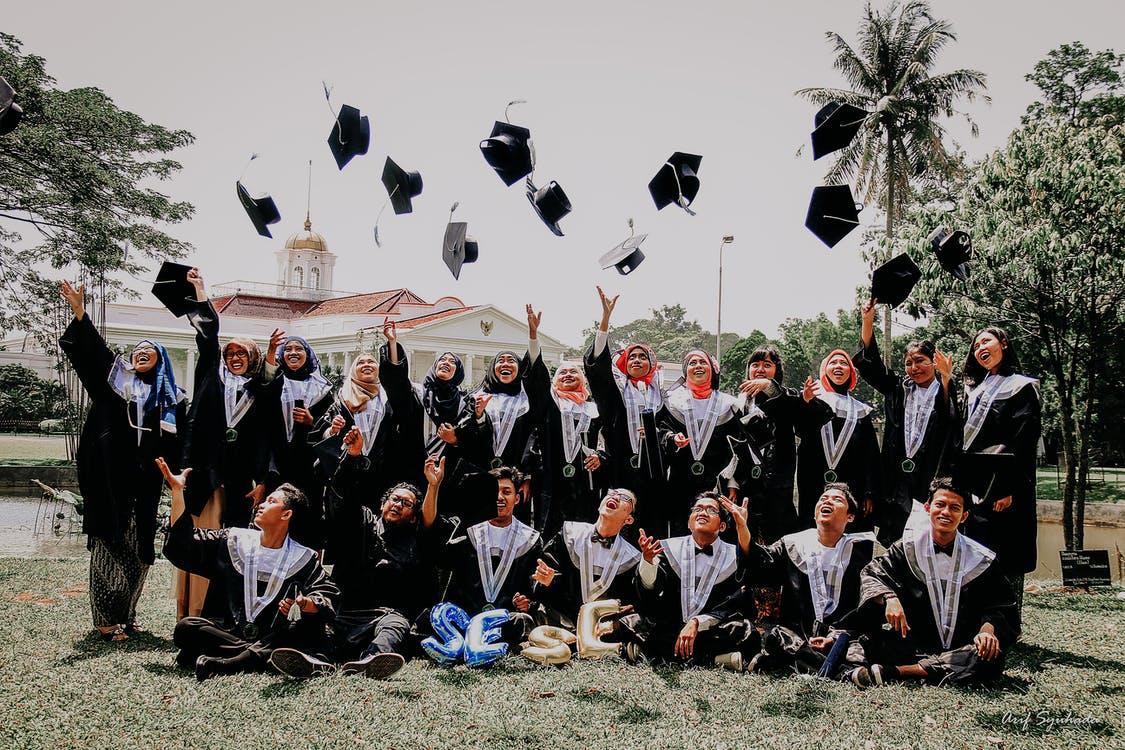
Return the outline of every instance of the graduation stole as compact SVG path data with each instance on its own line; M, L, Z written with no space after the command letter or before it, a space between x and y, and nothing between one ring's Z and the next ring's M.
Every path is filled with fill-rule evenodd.
M565 522L563 526L564 542L571 560L579 572L582 599L582 603L598 600L607 592L619 572L629 570L636 566L640 559L640 552L619 534L608 552L610 557L602 569L601 576L595 576L594 547L592 538L595 528L594 524L579 522Z
M795 567L808 578L813 607L817 622L823 623L835 610L838 605L845 572L850 562L853 544L862 541L875 541L875 535L870 532L844 534L831 551L825 551L818 539L817 530L813 528L785 536L783 540L787 554Z
M222 380L224 389L224 408L227 429L235 427L248 411L254 400L254 396L246 387L252 378L238 375L231 372L223 361L220 366L220 376Z
M539 533L514 517L503 535L503 547L498 567L493 568L489 538L488 522L480 523L468 528L467 534L475 549L483 592L488 603L495 604L516 557L521 556L531 549L539 538Z
M112 390L126 402L126 408L131 409L135 406L136 417L134 425L130 414L130 423L135 429L137 437L137 445L141 444L143 433L149 429L142 426L144 417L144 406L149 396L151 387L139 378L120 355L115 360L107 381Z
M845 420L839 435L836 437L832 419L822 426L820 431L823 452L829 470L835 470L850 442L859 419L866 416L873 408L849 395L842 395L834 393L821 393L818 397L832 408L835 416L844 416Z
M1038 386L1038 381L1023 375L1015 374L1005 376L989 374L979 385L970 392L968 413L963 433L963 448L967 450L979 433L990 411L993 402L998 399L1003 400L1013 395L1029 383Z
M715 585L729 578L737 569L737 558L734 545L718 539L713 543L713 555L703 555L705 570L697 577L697 562L699 557L692 536L688 535L667 540L663 544L668 563L680 578L680 593L682 622L686 622L703 611Z
M583 444L584 435L588 432L592 418L598 415L597 409L591 400L580 405L566 399L555 398L559 409L562 432L564 457L567 464L573 462Z
M529 401L525 391L521 385L519 394L515 396L503 394L492 394L485 408L493 423L493 455L497 457L502 456L518 418L529 411Z
M662 407L664 399L660 388L654 385L643 386L643 391L639 383L635 385L629 381L627 377L614 367L613 376L621 394L626 413L630 445L634 454L641 453L641 439L638 432L641 426L641 412L647 409L656 412Z
M234 569L243 576L244 611L248 622L253 622L279 593L285 580L298 571L312 558L314 552L287 536L283 544L279 562L270 570L259 570L258 555L261 548L261 531L257 529L233 528L228 531L227 542L228 550ZM258 596L258 583L262 579L268 583L263 594Z
M933 413L935 400L938 391L941 387L940 379L936 376L929 386L923 391L915 384L911 383L905 386L904 415L904 445L906 457L912 459L921 447L928 425Z
M378 393L367 400L363 409L352 414L353 421L363 435L364 440L362 451L365 456L369 455L374 446L375 440L386 411L386 395L384 389L380 388Z
M939 574L936 560L938 553L934 549L931 526L925 525L916 530L913 540L904 540L904 551L912 551L914 560L907 554L908 563L912 561L915 575L925 584L938 634L945 649L950 649L956 624L962 587L984 572L995 558L995 552L957 532L952 555L952 567L948 579Z
M707 399L696 399L684 385L672 391L667 400L669 410L684 423L693 457L697 462L701 460L709 444L715 428L719 422L721 416L727 415L728 420L736 400L727 394L713 391Z
M304 380L297 380L286 377L282 374L281 404L286 432L287 441L293 441L293 410L295 406L295 401L300 400L304 402L304 408L308 409L323 399L331 391L331 386L319 370L315 370Z

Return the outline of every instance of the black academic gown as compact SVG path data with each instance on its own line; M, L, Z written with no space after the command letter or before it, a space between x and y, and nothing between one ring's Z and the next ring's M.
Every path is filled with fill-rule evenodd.
M999 446L1003 452L1014 454L1010 465L997 465L998 470L986 476L966 467L966 476L971 475L971 486L975 494L988 491L983 503L972 505L965 529L967 535L978 540L997 553L996 563L1008 576L1019 576L1033 571L1037 563L1037 529L1035 469L1038 444L1041 430L1041 405L1035 386L1029 382L1010 397L994 401L978 434L963 450L968 454ZM1012 505L1000 513L992 509L993 501L1007 496L1012 496ZM965 457L965 463L972 461L972 457Z
M193 398L189 412L189 428L184 439L182 464L193 469L192 480L184 491L188 512L198 516L219 486L225 489L225 503L222 516L223 526L248 526L250 519L251 501L245 497L257 484L263 484L268 476L270 447L269 423L280 407L268 388L271 377L262 372L247 383L247 388L255 400L234 428L234 440L229 439L224 406L224 388L220 370L222 354L219 339L219 317L210 301L204 301L187 314L196 330L197 354Z
M736 398L714 390L713 398L717 400L718 417L712 434L700 458L696 459L690 445L680 448L676 446L674 439L676 432L688 436L685 408L689 398L697 404L704 404L702 400L694 399L686 386L681 385L671 389L665 396L663 408L657 417L668 474L668 480L659 512L663 515L658 521L668 524L673 531L686 531L687 517L697 495L702 492L716 490L719 474L730 464L733 454L730 440L745 440ZM698 462L702 464L702 471L697 474L692 468Z
M739 569L745 563L734 546L718 540L714 546L728 545L735 561L724 567L697 617L715 619L709 627L701 629L697 637L692 662L708 666L716 655L737 650L748 653L757 650L757 636L751 624L756 614L753 601L742 584L743 573ZM677 539L663 541L664 553L659 557L656 579L651 589L644 585L639 569L636 577L637 597L640 619L636 624L630 624L631 617L622 622L632 630L631 636L638 639L650 659L673 659L675 641L686 623L681 604L681 577L667 557L673 552L670 543ZM695 546L691 537L678 537L689 545Z
M821 428L830 414L835 436L839 435L846 421L845 417L835 415L832 409L821 399L817 398L803 406L797 425L799 441L797 472L798 500L798 525L805 529L815 525L813 515L816 503L822 495L826 482L825 474L829 467L822 447ZM862 509L865 499L873 500L873 513L865 517L861 514L850 527L848 531L867 531L873 529L883 503L880 450L872 419L873 411L858 420L844 453L835 469L838 481L847 483L853 495Z
M525 387L533 412L539 419L537 431L542 470L533 477L533 493L535 500L534 526L549 537L560 531L563 521L580 521L591 522L596 519L600 500L606 486L604 480L611 471L608 450L597 450L599 435L603 432L601 415L590 417L587 430L581 437L583 446L596 450L602 464L596 472L587 472L583 467L585 453L581 448L571 463L566 460L561 409L552 392L552 379L540 355L531 365L525 376ZM569 477L564 474L569 464L574 473Z
M249 621L244 607L244 566L232 557L231 529L195 529L190 514L184 512L171 527L163 550L166 558L178 568L220 583L225 596L224 607L209 615L208 620L219 628L253 643L258 649L267 651L282 646L295 648L310 653L324 654L327 649L327 624L335 618L339 597L339 589L319 562L315 554L308 555L307 561L286 577L277 594L253 621ZM282 599L295 597L297 593L313 600L317 607L317 613L303 613L299 621L292 625L277 607ZM267 582L259 579L258 595L265 594ZM201 618L184 618L190 621L201 621Z
M927 587L911 552L904 546L913 542L900 540L892 545L884 555L873 560L862 570L859 615L867 624L874 638L869 648L871 660L898 665L920 663L936 678L946 677L956 682L969 682L996 676L1003 670L1003 657L1019 635L1015 603L1011 588L995 562L962 584L956 621L950 645L947 649L943 644L935 621ZM976 657L973 640L984 623L991 623L1001 647L1001 657L991 662L985 662ZM885 595L893 593L898 596L909 626L907 638L881 628L885 618Z
M794 503L794 480L797 456L794 426L804 406L800 393L775 382L768 390L756 395L741 418L744 442L735 442L735 454L739 459L733 478L741 496L750 498L750 522L755 538L770 544L784 535L795 531L799 526Z
M581 563L582 538L591 538L596 530L593 524L581 522L566 522L557 534L543 548L543 560L557 572L550 586L535 585L532 597L542 606L541 623L555 625L573 631L576 625L579 610L587 601L618 600L624 605L635 604L637 590L635 578L637 566L641 558L639 550L623 538L611 542L608 549L612 555L617 544L618 567L608 586L601 580L594 582L599 592L591 592L589 599L583 599ZM592 574L600 579L605 570L595 564Z
M161 430L159 408L144 414L137 414L137 405L128 403L111 388L107 381L116 359L87 315L80 320L73 319L58 341L90 398L90 406L79 441L76 458L78 482L84 505L83 530L89 540L100 539L108 543L121 542L131 519L136 524L137 556L146 564L153 564L157 509L164 481L154 462L156 457L164 457L175 472L179 469L181 447L180 436ZM175 421L180 431L186 428L186 401L181 390ZM138 446L137 431L129 422L146 428Z
M666 520L666 514L662 509L661 499L666 489L666 469L651 467L634 454L624 398L614 377L609 345L596 357L592 347L585 353L583 365L593 398L598 407L607 451L612 459L607 478L609 486L626 488L635 493L638 499L634 528L643 528L656 535L661 519Z
M883 460L883 484L886 501L879 522L879 539L886 547L900 538L913 501L927 502L929 483L937 476L949 476L960 448L961 433L953 384L947 389L939 386L921 444L912 459L913 471L907 473L903 467L906 456L904 424L907 392L918 387L912 381L888 369L881 357L876 343L873 339L871 345L863 348L852 359L861 377L884 396L884 429L881 455Z
M531 575L536 569L537 561L542 555L542 543L537 531L532 533L526 543L518 548L509 572L495 597L491 601L486 595L479 570L477 552L470 538L473 526L451 535L439 552L442 569L448 572L440 601L450 602L459 606L472 616L493 607L515 611L511 600L517 592L530 597L532 589ZM450 520L444 519L436 530L438 538L446 537L444 531L450 528Z

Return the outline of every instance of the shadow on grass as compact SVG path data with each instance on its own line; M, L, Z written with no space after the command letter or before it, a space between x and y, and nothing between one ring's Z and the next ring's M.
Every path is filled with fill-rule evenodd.
M452 687L464 687L473 685L481 679L481 672L471 671L466 668L454 667L440 667L434 666L434 677L439 681Z
M999 733L1006 733L1029 737L1054 737L1065 732L1078 732L1106 738L1115 734L1114 726L1103 720L1092 716L1084 716L1071 711L1046 710L1015 712L976 712L974 719L976 724L984 729Z
M1125 673L1125 662L1106 659L1043 647L1038 645L1020 642L1014 646L1008 658L1008 666L1024 668L1032 672L1040 671L1044 665L1049 664L1121 673Z
M130 653L156 651L172 652L176 650L172 640L149 633L139 633L124 641L108 642L102 639L100 635L92 632L73 643L74 653L55 662L59 666L69 666L116 653Z
M173 663L157 662L149 662L141 666L149 673L161 677L190 677L194 678L194 672L180 668Z
M812 678L803 678L802 683L797 690L797 694L791 697L768 701L760 705L760 711L765 715L777 717L784 717L805 720L810 719L825 713L833 697L828 685L816 681Z
M577 702L595 705L604 705L608 708L620 711L614 720L615 723L636 724L646 723L657 720L663 715L661 711L645 707L632 700L623 698L615 692L603 690L596 688L577 688L572 690L571 694Z
M263 688L260 692L261 698L277 698L295 696L300 695L315 680L303 680L282 678L277 681Z

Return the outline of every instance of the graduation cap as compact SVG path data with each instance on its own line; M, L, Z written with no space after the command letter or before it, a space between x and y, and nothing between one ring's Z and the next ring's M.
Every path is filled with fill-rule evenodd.
M980 450L967 451L963 453L957 469L954 484L965 493L966 507L971 510L971 495L987 501L992 501L1011 494L1009 490L1010 479L1015 473L1016 456L1007 445L998 444Z
M335 474L338 467L345 454L346 449L343 443L345 433L342 429L339 433L321 440L311 446L313 454L316 460L315 466L317 475L326 479L330 478ZM370 459L363 455L359 463L366 462L369 467Z
M959 230L951 231L945 226L939 226L929 237L930 244L941 267L960 281L967 281L970 275L970 263L972 256L971 238L966 232Z
M848 146L858 132L868 114L866 111L849 104L838 102L829 102L816 113L814 120L815 128L811 135L814 160Z
M674 202L691 215L695 214L687 207L694 201L700 186L698 175L702 157L698 155L674 152L649 183L648 188L658 211Z
M444 237L442 255L443 261L453 275L458 280L463 264L477 262L479 250L477 241L467 236L467 222L450 222L447 226Z
M280 222L280 214L274 201L268 193L264 193L258 196L251 196L241 181L237 181L236 186L238 197L259 235L264 237L273 238L268 226Z
M187 279L187 275L192 266L177 263L169 261L164 261L157 274L151 290L153 295L176 317L181 317L196 308L195 288Z
M341 106L335 123L328 139L328 144L340 171L356 156L366 154L370 144L370 125L368 117L361 114L359 109L346 104Z
M571 212L571 203L560 185L553 180L542 188L538 188L528 179L527 184L527 198L541 219L556 236L564 236L557 222Z
M873 270L871 291L872 297L881 303L888 304L893 308L901 304L909 297L911 291L921 277L921 272L919 268L907 253L902 253Z
M493 168L507 186L511 186L528 175L533 171L534 163L533 147L531 143L529 129L498 121L494 125L490 137L481 141L479 145L486 162Z
M22 108L14 101L16 92L4 78L0 77L0 136L13 131L22 118L23 112Z
M856 204L848 185L834 185L815 187L810 202L805 224L808 229L829 247L833 247L859 225L858 214L862 207Z
M601 256L598 262L602 269L607 269L612 266L616 267L619 274L627 275L634 271L645 259L644 253L640 250L640 246L647 237L647 234L633 235L633 221L629 218L630 237Z
M391 203L395 214L406 214L412 212L412 199L420 194L423 188L422 178L419 172L404 170L388 156L386 160L381 180L388 192Z

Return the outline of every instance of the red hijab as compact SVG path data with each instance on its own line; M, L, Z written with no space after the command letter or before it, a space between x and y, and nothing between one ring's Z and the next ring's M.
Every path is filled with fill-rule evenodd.
M820 383L826 392L837 392L835 384L829 378L827 374L827 366L830 359L837 354L842 354L847 360L850 370L850 376L847 385L847 392L853 391L857 384L857 372L853 362L849 353L842 349L834 349L821 361L819 370L820 378Z
M700 349L692 349L685 354L682 361L683 382L685 386L689 388L696 399L707 399L719 385L719 365L710 354ZM695 355L701 356L707 361L710 372L710 377L706 383L697 385L689 381L687 374L687 363Z
M651 386L654 378L657 373L657 359L654 350L646 344L640 343L628 345L621 350L616 360L615 365L626 377L631 383L644 382L646 386ZM633 378L628 371L628 359L631 352L638 348L643 350L650 363L650 369L648 373L641 378Z

